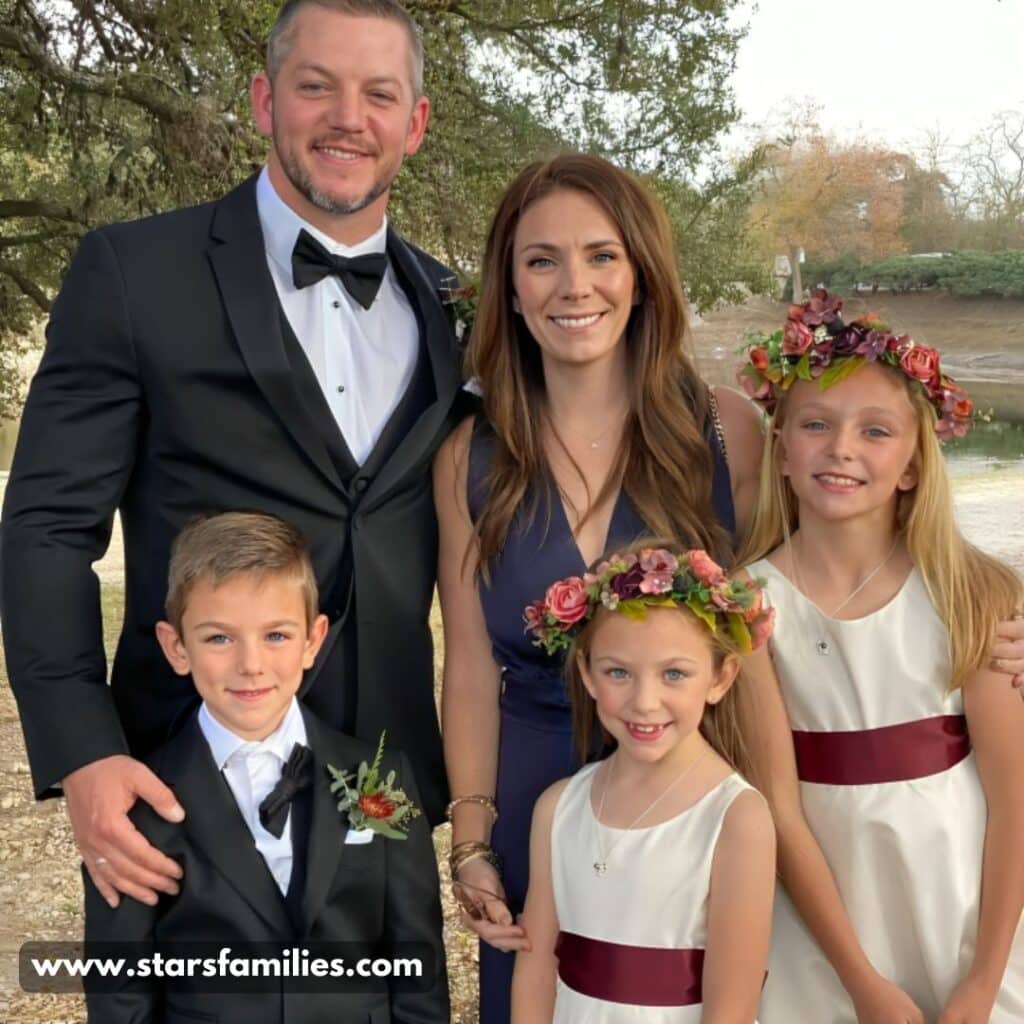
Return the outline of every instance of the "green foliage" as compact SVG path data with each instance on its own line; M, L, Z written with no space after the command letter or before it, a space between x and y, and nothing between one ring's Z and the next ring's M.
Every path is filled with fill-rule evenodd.
M398 228L467 277L476 276L485 230L498 195L521 164L566 147L594 150L650 177L667 202L680 240L680 263L700 308L736 291L735 281L761 286L764 274L747 251L744 232L747 191L757 158L733 168L718 156L718 139L737 117L727 83L741 33L729 21L737 0L465 0L408 0L407 7L422 29L427 56L426 85L434 110L426 143L395 183L391 215ZM0 21L0 314L4 350L46 311L79 237L94 225L208 200L224 193L262 163L266 145L250 125L247 81L262 65L262 43L277 11L278 0L162 0L158 4L119 0L12 0Z
M935 288L959 296L991 296L1024 298L1024 249L1000 252L967 251L948 253L937 256L896 256L882 261L864 262L850 254L831 261L806 261L803 268L804 279L809 287L820 284L832 291L849 294L857 284L899 293Z

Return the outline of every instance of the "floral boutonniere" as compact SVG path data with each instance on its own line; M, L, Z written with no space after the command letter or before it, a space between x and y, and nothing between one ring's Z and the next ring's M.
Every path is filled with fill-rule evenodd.
M471 282L460 286L456 277L452 276L446 280L440 289L441 302L452 318L453 325L458 343L462 346L467 341L475 318L478 295L477 285Z
M404 840L412 820L422 813L400 788L395 786L396 774L392 769L382 781L380 773L386 733L382 733L372 765L363 760L355 772L339 770L328 763L327 768L331 777L330 792L339 796L337 810L347 816L349 827L354 830L370 830L389 838Z

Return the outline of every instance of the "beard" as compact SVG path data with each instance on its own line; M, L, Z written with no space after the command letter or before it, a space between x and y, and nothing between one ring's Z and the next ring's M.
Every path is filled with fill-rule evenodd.
M350 215L365 209L388 191L397 175L398 169L388 169L376 180L364 195L353 198L341 199L316 188L313 183L311 173L300 161L293 148L286 151L278 150L279 161L283 171L295 189L316 208L330 215Z

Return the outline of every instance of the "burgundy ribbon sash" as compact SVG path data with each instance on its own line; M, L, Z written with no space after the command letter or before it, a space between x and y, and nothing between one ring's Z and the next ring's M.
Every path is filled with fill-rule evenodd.
M805 782L833 785L861 785L894 782L926 777L949 769L967 757L971 748L965 717L961 715L945 715L870 730L831 732L792 731L799 778Z
M563 931L559 934L555 951L559 961L559 977L569 988L592 998L633 1005L672 1007L699 1004L703 1001L701 984L704 950L630 946L590 938Z

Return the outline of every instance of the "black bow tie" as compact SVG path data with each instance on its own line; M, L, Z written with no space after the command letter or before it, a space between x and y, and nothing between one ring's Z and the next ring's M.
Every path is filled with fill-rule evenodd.
M312 785L314 777L314 760L313 753L309 747L295 743L283 769L281 778L271 792L259 805L259 813L260 821L264 828L278 838L282 836L291 802L298 793Z
M379 289L387 266L387 257L385 253L372 253L349 258L332 254L305 230L301 229L292 253L292 268L295 287L301 289L318 282L328 275L337 275L349 294L366 310L370 308Z

